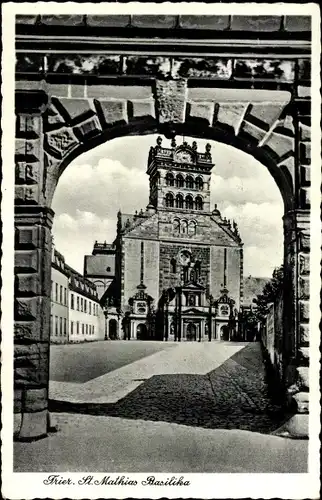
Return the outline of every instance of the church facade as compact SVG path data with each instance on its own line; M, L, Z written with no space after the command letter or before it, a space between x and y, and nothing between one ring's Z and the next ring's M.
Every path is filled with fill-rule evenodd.
M236 225L222 217L217 207L210 211L210 182L213 165L210 144L203 153L198 151L197 143L177 145L174 139L170 148L162 148L162 140L159 136L156 146L150 148L147 167L150 188L149 203L145 211L133 214L118 213L116 238L112 246L115 257L115 276L101 298L106 318L106 334L108 338L172 340L189 340L193 341L234 339L238 332L238 317L241 305L243 276L243 245Z

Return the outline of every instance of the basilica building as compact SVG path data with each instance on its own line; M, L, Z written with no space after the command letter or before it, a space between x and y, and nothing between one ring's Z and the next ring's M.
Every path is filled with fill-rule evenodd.
M156 145L150 148L146 172L149 177L149 203L146 209L133 214L117 213L117 236L112 245L108 245L109 259L113 258L113 276L101 297L101 302L106 318L106 338L171 340L184 341L233 340L238 334L238 320L243 292L243 245L236 225L222 217L216 205L214 210L210 210L210 182L213 165L210 144L206 145L205 152L198 151L197 143L176 145L174 138L169 149L162 146L162 138L158 137ZM97 242L90 260L102 261L103 247ZM96 267L96 279L107 271Z

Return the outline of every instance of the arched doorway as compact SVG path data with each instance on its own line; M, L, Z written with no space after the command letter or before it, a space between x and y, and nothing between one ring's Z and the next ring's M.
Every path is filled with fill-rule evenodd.
M17 115L15 228L16 276L15 298L18 303L15 313L15 344L17 358L27 337L41 354L40 368L30 369L26 355L28 384L22 383L17 371L15 388L18 396L24 389L24 400L36 400L32 392L39 389L43 390L43 408L47 408L48 380L50 300L48 294L50 283L49 277L51 229L54 214L50 206L59 177L70 162L82 153L110 139L131 134L161 133L169 137L176 134L211 139L234 146L252 155L268 168L281 192L284 202L284 264L285 268L284 329L281 351L286 385L292 385L297 377L304 381L303 369L307 375L309 334L309 281L308 260L310 248L310 201L309 197L310 175L310 98L298 99L309 86L309 77L303 82L298 79L300 72L296 70L294 80L282 82L283 91L278 90L281 85L278 73L270 75L269 83L260 80L258 90L255 79L242 78L245 89L234 83L239 76L234 73L226 82L231 88L219 85L217 78L205 77L189 86L189 72L174 79L171 68L165 79L159 70L149 76L155 80L151 86L138 76L133 93L133 84L123 85L117 79L109 96L109 85L86 84L84 79L93 76L79 74L78 84L70 84L70 75L60 75L56 85L38 85L39 71L36 76L21 76L15 102ZM32 428L36 426L40 435L46 433L47 414L35 416L36 425L32 426L33 413L22 407L20 414L29 413L19 432L20 437L29 436ZM173 68L171 53L163 67ZM235 58L246 56L241 45ZM241 64L232 64L233 72L240 70ZM46 82L47 74L42 73L42 81ZM276 51L276 61L281 62ZM76 43L73 50L79 50Z
M186 328L186 340L189 341L196 341L197 339L197 328L195 324L191 322L190 324L189 322Z
M141 323L137 325L136 330L136 336L137 340L148 340L148 332L147 327L145 324Z
M118 327L117 320L115 319L110 319L109 322L109 338L112 340L116 340L118 337Z
M220 339L224 341L228 341L229 339L229 329L228 325L222 325L220 329Z

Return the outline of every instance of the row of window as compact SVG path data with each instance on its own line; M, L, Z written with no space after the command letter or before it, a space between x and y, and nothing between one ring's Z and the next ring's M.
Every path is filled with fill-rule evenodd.
M192 189L203 190L204 186L203 178L199 176L194 179L192 175L188 175L184 178L181 174L176 175L176 178L172 173L168 172L166 176L166 185L169 186L174 186L178 188L182 188L185 187L189 189Z
M70 335L75 335L73 334L79 335L80 333L83 335L94 335L95 333L95 329L94 325L87 324L81 323L78 321L71 321L70 324Z
M67 319L65 318L51 315L52 334L56 336L67 336Z
M203 201L200 196L196 196L194 200L191 195L187 195L184 199L183 195L179 194L175 197L172 193L167 193L165 197L165 206L171 208L175 207L176 208L185 208L189 210L203 210Z
M76 296L76 305L75 302L75 298L74 293L71 293L71 309L75 311L75 306L77 311L79 311L95 315L98 315L98 304L94 303L92 303L92 301L86 299L78 296Z
M62 285L60 285L51 281L51 299L54 301L66 306L68 305L67 300L67 288Z
M187 234L193 237L196 233L197 228L197 224L193 221L188 222L185 220L174 219L173 224L173 230L174 234Z

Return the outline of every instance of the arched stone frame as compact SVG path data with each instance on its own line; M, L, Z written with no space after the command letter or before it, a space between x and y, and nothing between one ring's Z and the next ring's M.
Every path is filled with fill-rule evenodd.
M178 193L175 198L175 206L176 208L183 209L184 207L184 197L182 193Z
M204 205L204 201L202 196L201 195L197 195L194 199L194 208L197 210L203 210Z
M17 126L16 131L15 244L15 430L20 440L46 435L48 428L48 390L50 303L51 228L54 214L50 207L55 189L60 176L69 163L80 154L112 138L141 133L163 133L170 137L174 134L205 138L229 144L251 155L265 165L273 177L281 193L284 204L284 257L286 288L284 299L284 327L282 361L283 379L295 401L300 402L302 393L308 390L309 301L310 201L310 150L309 101L283 91L269 91L270 98L265 101L258 98L259 90L250 91L248 100L225 101L224 89L205 88L201 89L188 89L186 80L157 80L150 98L134 101L130 99L110 99L106 96L96 99L83 96L79 98L50 95L40 82L39 89L18 91L16 97Z

